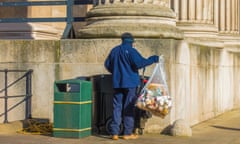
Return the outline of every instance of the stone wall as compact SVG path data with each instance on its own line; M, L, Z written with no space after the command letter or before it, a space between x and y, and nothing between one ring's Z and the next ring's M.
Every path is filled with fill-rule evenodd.
M135 45L145 58L153 54L163 54L165 58L165 64L170 92L174 102L171 114L164 119L154 117L148 120L145 130L147 132L158 133L175 120L181 118L185 119L190 125L193 125L218 115L226 111L239 107L240 95L239 87L240 75L240 53L233 50L240 47L239 45L232 46L228 49L222 42L218 45L209 46L191 41L186 40L156 39L136 39ZM36 41L30 40L0 40L0 69L33 69L32 84L33 93L32 102L32 117L48 118L53 122L53 101L54 93L53 86L55 80L59 80L75 78L81 76L89 76L108 73L103 66L104 61L111 48L120 43L120 39L80 39L76 40L59 40L54 41L40 40ZM24 119L24 103L9 113L9 121L12 121ZM152 70L155 66L153 65L146 68L145 75L150 76ZM16 91L22 91L26 88L19 86L15 89L13 89L8 93L16 93ZM14 79L19 75L15 74L10 77L9 81ZM3 113L3 100L0 101L2 106L0 112ZM3 74L0 74L0 80L3 81ZM3 83L0 83L0 89L3 89ZM3 121L3 116L1 116L0 121Z

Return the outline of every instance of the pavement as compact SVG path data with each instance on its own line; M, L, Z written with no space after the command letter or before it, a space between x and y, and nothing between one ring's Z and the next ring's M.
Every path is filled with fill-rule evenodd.
M25 134L8 131L4 132L1 126L0 129L0 144L240 144L240 110L236 109L225 113L217 117L194 126L192 128L193 135L190 137L176 137L167 135L159 134L145 134L141 135L138 139L134 140L126 140L120 139L116 141L111 140L109 136L95 135L90 136L83 138L58 138L50 136L39 135L35 134Z

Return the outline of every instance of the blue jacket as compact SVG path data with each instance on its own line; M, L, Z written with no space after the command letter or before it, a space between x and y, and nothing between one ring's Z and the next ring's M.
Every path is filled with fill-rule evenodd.
M150 56L150 57L146 59L143 57L141 55L137 50L132 47L132 43L123 41L123 43L113 48L105 61L105 67L111 74L112 72L113 82L113 88L132 88L136 87L140 85L140 77L138 71L138 70L154 63L158 61L158 56Z

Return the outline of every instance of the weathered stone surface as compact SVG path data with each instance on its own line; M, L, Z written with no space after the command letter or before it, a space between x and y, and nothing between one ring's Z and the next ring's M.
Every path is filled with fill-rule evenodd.
M87 13L87 17L92 18L90 17L109 16L150 16L170 18L175 18L176 14L170 9L168 7L164 7L159 5L149 4L140 4L132 3L128 4L124 3L117 3L119 4L105 5L100 5L93 8Z
M147 4L138 4L132 3L128 4L124 3L120 3L118 4L104 5L100 5L95 7L88 12L87 25L78 31L78 38L109 38L120 37L121 34L127 31L132 33L135 37L142 38L164 38L183 39L183 32L176 28L175 14L170 8L157 5Z
M190 136L188 137L192 136L192 131L189 125L186 121L182 119L180 119L176 120L173 124L172 129L171 127L170 134L173 136Z

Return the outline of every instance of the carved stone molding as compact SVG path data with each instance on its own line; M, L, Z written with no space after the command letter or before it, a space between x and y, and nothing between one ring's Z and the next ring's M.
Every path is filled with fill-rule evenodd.
M140 4L128 3L130 4L122 3L117 3L119 4L99 5L90 10L86 17L88 17L86 26L78 31L78 38L94 38L119 37L122 33L127 31L132 33L135 37L144 38L166 38L181 39L183 38L183 34L180 30L176 28L176 24L175 13L169 8L158 5L146 4Z
M34 23L4 23L0 24L0 38L3 39L49 39L47 40L52 39L50 40L60 39L61 37L62 30L61 29L57 29L53 27L46 25Z

